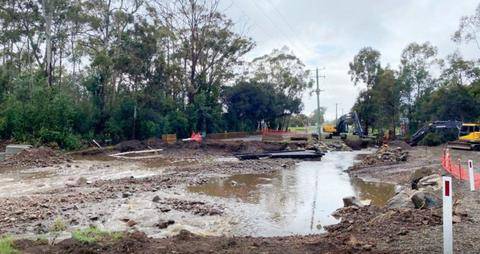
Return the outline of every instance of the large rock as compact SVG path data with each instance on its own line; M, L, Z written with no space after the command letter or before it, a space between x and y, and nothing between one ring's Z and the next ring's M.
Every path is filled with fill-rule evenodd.
M435 170L431 168L426 167L422 167L422 168L416 170L411 174L410 178L411 188L414 189L418 189L417 183L423 178L431 175L435 173Z
M442 206L442 201L440 197L435 193L431 191L430 191L418 190L420 191L417 191L412 195L411 199L416 209L424 209L437 208Z
M419 189L428 187L432 187L435 189L436 189L440 188L441 184L441 179L440 175L436 174L434 174L422 178L418 180L417 187Z
M348 207L352 206L363 207L364 205L363 203L354 196L350 196L348 197L344 197L343 199L344 207Z
M413 190L405 188L406 189L403 189L388 201L387 206L387 207L392 209L395 208L414 208L414 206L411 200L411 197L414 192Z

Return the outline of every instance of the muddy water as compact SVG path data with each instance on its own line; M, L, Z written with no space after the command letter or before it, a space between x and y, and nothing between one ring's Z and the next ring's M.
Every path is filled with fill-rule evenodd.
M324 232L324 226L333 224L339 221L330 214L343 205L342 197L355 195L363 199L369 199L373 204L384 205L390 197L394 196L394 185L379 183L366 182L359 179L352 179L343 171L353 164L358 152L333 152L328 154L320 161L310 161L300 162L295 169L279 171L273 174L254 174L236 175L223 179L214 179L204 185L189 187L189 191L211 197L218 197L236 200L241 203L233 212L237 220L232 223L232 233L236 235L271 236L319 233Z

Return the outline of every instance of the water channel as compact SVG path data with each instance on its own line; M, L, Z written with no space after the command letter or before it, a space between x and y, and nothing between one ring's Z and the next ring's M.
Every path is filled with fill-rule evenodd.
M232 233L238 235L271 236L301 234L301 235L324 232L324 226L333 224L339 221L330 214L343 205L342 198L348 196L356 196L362 199L367 199L376 205L382 206L395 194L395 186L390 184L371 182L366 182L357 178L351 178L343 171L353 164L357 155L363 152L332 152L325 155L321 161L302 161L293 169L287 169L271 174L248 174L236 175L226 178L213 179L208 183L198 186L190 186L188 191L209 196L233 199L243 204L235 211L238 215L238 222L233 226Z

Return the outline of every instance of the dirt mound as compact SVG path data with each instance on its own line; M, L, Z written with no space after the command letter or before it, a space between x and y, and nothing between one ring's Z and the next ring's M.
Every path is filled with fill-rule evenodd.
M372 166L376 166L396 164L407 160L408 156L408 151L404 151L401 147L397 147L393 148L388 145L384 145L380 148L373 154L365 156L362 161L353 166L351 169L355 169L367 167Z
M406 142L401 140L392 140L394 141L390 141L387 143L389 147L393 147L394 148L399 147L404 150L409 150L413 148Z
M209 139L204 140L202 143L194 142L177 142L173 144L168 144L157 138L153 138L141 141L139 140L131 140L120 142L115 146L115 150L122 152L161 148L170 149L190 149L194 150L199 149L206 149L219 150L227 152L251 152L274 151L303 148L302 145L291 143L292 144L284 143L272 143L257 141L228 141Z
M42 147L38 148L35 148L24 150L0 163L0 167L46 167L66 162L71 160L69 157L64 155L59 152L47 147Z
M119 143L116 145L115 146L115 150L117 150L121 152L126 152L130 151L141 150L146 149L146 145L140 141L138 140L128 140Z
M441 209L426 209L422 210L416 209L393 209L381 208L374 206L366 206L362 208L352 207L341 208L334 213L334 217L342 217L341 223L324 227L329 233L327 237L337 240L342 239L353 244L359 243L374 245L377 241L391 242L398 238L399 235L405 235L413 231L424 228L428 226L439 226L442 222Z

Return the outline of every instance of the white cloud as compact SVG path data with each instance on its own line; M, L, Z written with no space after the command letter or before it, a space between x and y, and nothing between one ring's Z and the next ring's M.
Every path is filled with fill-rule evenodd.
M454 51L458 46L449 39L456 29L461 16L472 14L479 2L472 0L391 0L387 1L373 0L338 0L334 1L320 0L222 0L221 3L228 16L238 23L237 27L255 40L258 46L246 57L251 58L268 53L274 48L279 48L286 45L310 67L325 67L323 73L327 77L320 82L321 88L325 90L321 95L321 104L327 107L327 119L335 118L335 102L346 112L351 108L361 87L354 87L348 75L348 64L362 47L371 46L382 52L382 63L396 68L403 48L411 42L420 42L429 41L439 49L440 56L444 57ZM305 114L312 112L316 107L316 98L306 93L303 98ZM479 51L470 47L461 47L467 59L474 54L478 57Z

